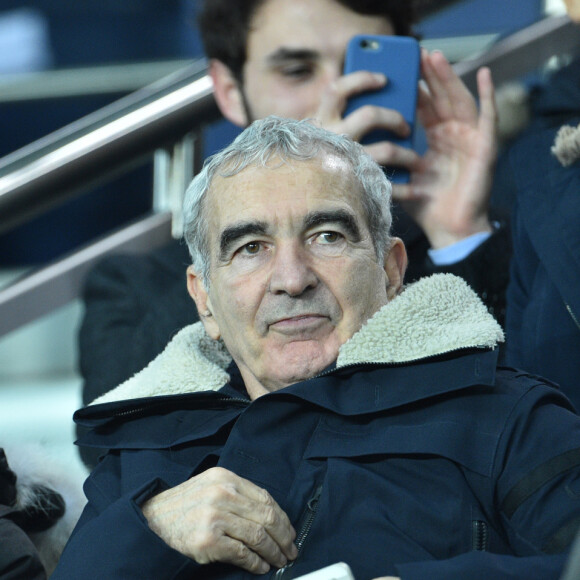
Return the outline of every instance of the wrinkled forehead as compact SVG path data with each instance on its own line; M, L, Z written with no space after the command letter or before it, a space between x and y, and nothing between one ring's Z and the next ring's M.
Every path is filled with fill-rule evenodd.
M324 143L302 143L298 154L280 150L275 143L251 154L246 151L240 150L234 152L215 170L208 188L209 192L215 187L219 187L220 180L234 178L244 172L264 170L301 172L304 168L318 170L323 174L328 173L329 178L356 179L353 166L350 161Z
M329 205L338 203L351 205L356 214L364 210L361 202L362 188L349 161L336 154L323 151L308 159L300 159L277 154L262 159L246 161L241 168L238 160L232 159L225 163L213 176L206 195L204 206L204 217L215 224L222 223L225 216L231 219L246 212L249 206L258 213L272 213L290 200L290 206L295 199L297 208L299 203L308 197L310 203L324 203Z

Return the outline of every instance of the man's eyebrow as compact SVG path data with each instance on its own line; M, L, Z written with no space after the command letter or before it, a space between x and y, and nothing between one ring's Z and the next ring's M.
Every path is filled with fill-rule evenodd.
M263 235L267 233L267 225L263 222L253 221L235 224L227 227L221 233L219 241L219 254L220 260L227 259L232 247L237 241L246 236L259 235Z
M345 210L329 210L327 211L317 211L309 213L304 220L304 226L306 230L326 224L338 224L343 227L353 240L355 242L361 241L361 234L359 226L355 217L353 214Z
M319 52L309 49L295 49L284 47L280 47L267 57L267 62L271 65L277 65L282 64L288 61L297 60L310 60L310 61L318 59L320 56Z

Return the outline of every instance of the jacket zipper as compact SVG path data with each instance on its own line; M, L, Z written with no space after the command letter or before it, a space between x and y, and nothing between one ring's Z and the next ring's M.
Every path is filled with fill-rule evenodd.
M159 404L159 402L154 400L123 411L120 411L114 414L115 417L123 417L139 415L140 414ZM249 407L250 401L246 399L226 396L211 397L211 403L223 403L232 404L241 407Z
M296 561L299 558L306 540L309 534L315 519L318 507L320 496L322 492L322 486L319 486L312 497L307 503L306 511L302 519L302 523L296 537L295 544L297 548L298 552L296 559L290 562L283 567L276 571L273 577L274 580L280 580L285 577Z
M455 354L463 352L469 354L469 353L495 350L497 347L492 348L485 346L471 346L467 347L461 347L450 349L444 352L425 356L415 359L411 359L403 361L380 362L372 361L359 361L324 370L307 380L321 378L333 374L334 372L361 367L366 367L370 366L379 367L387 367L392 368L406 366L410 364L424 362L429 362L443 356L448 355Z
M477 551L487 551L489 539L489 535L487 523L485 521L477 520L472 521L472 550Z
M568 303L565 303L566 308L572 318L579 330L580 328L580 323L578 319L575 315Z

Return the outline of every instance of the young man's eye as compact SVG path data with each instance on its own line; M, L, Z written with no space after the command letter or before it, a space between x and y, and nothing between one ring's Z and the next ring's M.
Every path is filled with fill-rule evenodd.
M295 79L301 79L306 78L312 76L313 72L313 67L308 65L304 65L289 65L280 69L280 72L282 76Z

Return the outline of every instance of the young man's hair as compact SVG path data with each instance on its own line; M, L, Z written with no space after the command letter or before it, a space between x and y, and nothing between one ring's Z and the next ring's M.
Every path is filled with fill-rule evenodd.
M203 0L198 15L198 23L206 55L209 59L217 59L228 67L236 80L241 84L243 69L247 56L247 40L250 24L254 15L267 0ZM412 34L412 26L416 20L415 0L333 0L339 4L359 14L388 18L393 25L396 35L408 36Z

